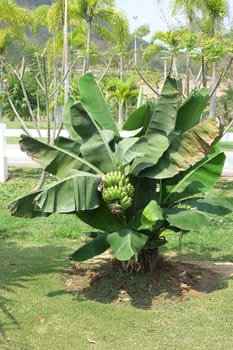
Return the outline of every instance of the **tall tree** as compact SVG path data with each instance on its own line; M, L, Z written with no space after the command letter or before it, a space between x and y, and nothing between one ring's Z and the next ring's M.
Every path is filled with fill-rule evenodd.
M29 11L28 10L17 5L14 1L10 0L0 0L0 27L1 25L0 34L0 95L2 90L3 70L3 66L5 58L4 57L4 53L6 49L13 41L18 39L22 39L24 35L25 26L32 23L32 19ZM0 122L2 118L2 108L0 104Z
M128 110L128 103L130 99L130 98L135 97L138 95L139 90L133 77L130 77L122 81L121 79L117 78L113 78L109 80L106 87L107 93L107 100L115 100L118 107L118 122L119 126L122 126L124 122L127 118Z
M225 17L227 11L228 5L226 0L204 0L203 3L209 15L210 20L209 25L210 23L210 32L212 37L216 39L219 37L219 30L224 17ZM216 90L212 95L210 101L209 115L211 116L215 115L216 111ZM217 62L216 60L213 64L212 69L212 73L211 90L213 90L217 82Z
M83 19L86 24L86 51L84 56L83 69L83 74L89 69L90 63L91 49L92 33L94 32L100 36L103 37L111 42L114 41L114 37L118 36L118 41L124 41L126 36L128 35L128 24L126 20L125 16L122 11L118 10L115 6L115 0L73 0L73 13L79 17Z
M227 12L228 6L228 0L202 0L204 1L196 0L172 0L172 5L173 13L182 12L186 16L189 26L191 30L199 30L204 34L215 40L215 47L219 37L221 25L225 16ZM216 60L213 60L212 65L212 75L210 93L216 85L217 81L217 61L220 57L216 56ZM216 92L214 91L211 98L210 103L210 107L209 111L210 117L214 115L216 111ZM204 56L202 56L202 62L203 78L205 67ZM205 77L203 81L205 85Z

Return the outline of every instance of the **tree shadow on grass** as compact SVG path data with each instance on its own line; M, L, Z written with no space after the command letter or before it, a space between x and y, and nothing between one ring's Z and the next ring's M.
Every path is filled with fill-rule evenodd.
M66 283L67 289L48 294L51 297L64 294L68 292L73 296L74 300L80 301L85 300L92 300L103 303L111 303L115 305L131 305L137 308L145 309L149 309L166 304L183 302L202 295L228 286L228 281L218 274L209 269L198 266L175 259L161 259L158 270L154 273L146 273L130 274L119 268L119 264L111 261L107 261L97 264L74 264L69 278Z
M0 335L5 336L8 329L16 328L20 328L20 322L15 318L13 310L18 307L17 294L17 290L25 288L28 288L28 283L33 281L37 275L46 274L60 274L66 272L64 259L65 255L65 248L60 246L48 245L33 246L18 243L3 241L5 240L0 240Z

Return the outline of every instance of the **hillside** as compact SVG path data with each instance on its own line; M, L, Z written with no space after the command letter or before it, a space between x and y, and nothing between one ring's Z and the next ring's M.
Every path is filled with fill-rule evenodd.
M24 7L31 8L32 8L46 4L49 5L51 5L52 1L50 0L16 0L15 2L19 5Z

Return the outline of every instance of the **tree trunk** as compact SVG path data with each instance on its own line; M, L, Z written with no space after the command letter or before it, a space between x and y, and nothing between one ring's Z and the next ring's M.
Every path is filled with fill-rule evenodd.
M123 56L121 53L120 58L120 80L123 81Z
M63 73L65 77L64 84L64 102L68 102L67 101L69 97L69 78L68 74L69 66L69 54L68 35L68 0L65 0L64 27L63 29L64 33L63 46L64 58L64 62Z
M119 104L118 115L118 122L120 126L124 123L124 119L125 107L124 102L123 102Z
M207 87L207 66L205 62L205 58L203 54L202 56L202 85L203 87Z
M216 103L217 95L216 97L216 92L215 90L211 97L210 101L209 116L211 117L215 116L216 112ZM211 90L214 90L215 87L217 82L217 62L213 62L212 73ZM218 24L217 17L214 18L214 24L213 22L214 28L214 37L217 38L218 32L217 34Z
M84 57L83 66L83 74L84 74L89 70L90 60L90 52L91 38L92 22L92 21L90 18L87 23L88 25L87 37L86 48L86 56Z
M188 50L186 53L186 79L185 94L187 96L189 95L190 87L190 58Z
M209 116L211 117L215 116L216 112L216 90L211 97L210 102L209 112ZM214 89L215 86L217 82L217 64L215 61L213 64L212 76L211 89L211 90Z

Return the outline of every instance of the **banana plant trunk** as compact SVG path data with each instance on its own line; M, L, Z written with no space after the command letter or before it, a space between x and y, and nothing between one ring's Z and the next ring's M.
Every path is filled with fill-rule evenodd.
M133 260L135 259L130 259L129 261L125 262L121 262L121 267L126 271L129 273L151 273L156 272L158 268L158 264L160 259L159 251L158 247L153 249L142 249L138 257L138 261Z

